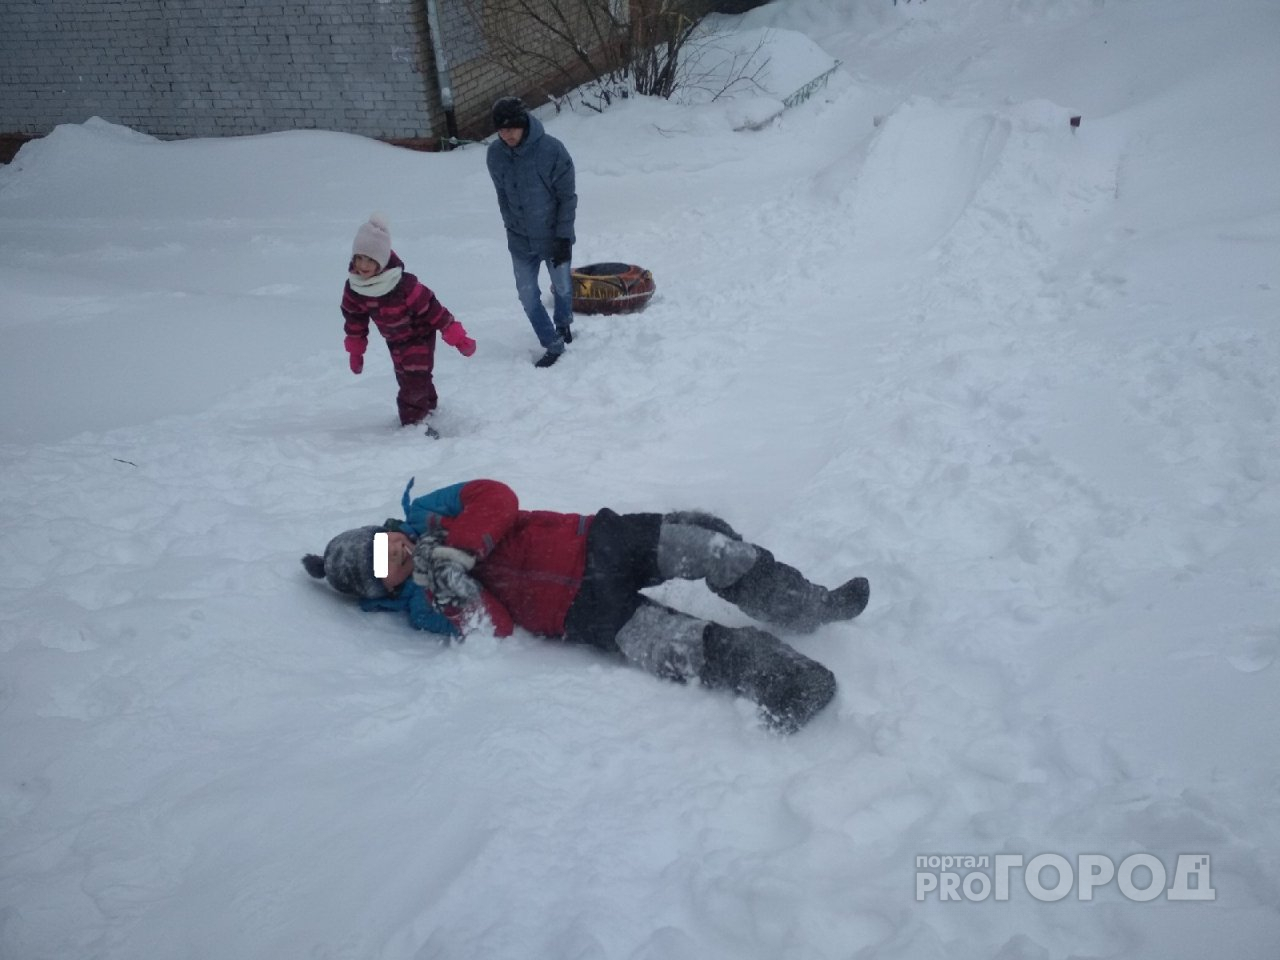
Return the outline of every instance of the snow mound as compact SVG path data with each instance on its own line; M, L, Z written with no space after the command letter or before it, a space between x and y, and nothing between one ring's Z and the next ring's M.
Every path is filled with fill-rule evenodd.
M807 85L827 76L839 63L808 37L794 30L767 28L734 30L735 18L713 16L707 18L701 31L689 42L687 55L681 67L683 79L672 98L674 102L690 105L721 101L731 101L731 123L735 129L760 125L783 110L787 101Z
M96 118L81 124L61 124L46 137L25 143L9 168L0 168L0 189L11 215L50 218L128 217L161 215L177 220L212 216L261 218L286 215L304 201L353 206L344 200L360 170L389 169L403 195L403 186L421 173L422 155L359 136L325 131L291 131L242 137L164 141ZM396 195L385 177L362 192L386 199L375 206L385 209Z
M1034 224L1036 236L1053 233L1066 223L1089 214L1115 193L1118 157L1108 138L1095 139L1086 147L1077 142L1069 111L1043 100L996 110L939 103L929 98L912 97L885 117L875 117L875 133L814 178L814 191L819 197L836 202L849 213L856 248L865 255L890 258L917 256L938 247L967 215L1011 217Z

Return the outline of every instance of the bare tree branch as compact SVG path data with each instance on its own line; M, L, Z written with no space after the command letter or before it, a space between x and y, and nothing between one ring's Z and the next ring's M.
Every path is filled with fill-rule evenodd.
M489 59L511 74L523 90L542 90L559 106L566 102L563 90L577 88L585 81L593 90L579 95L579 102L592 109L601 109L615 98L635 93L669 98L682 84L697 89L704 81L684 64L685 54L703 41L696 35L706 7L705 0L463 0L486 37ZM733 76L718 79L713 99L744 82L753 83L760 69L753 54L744 58L740 77L735 63Z

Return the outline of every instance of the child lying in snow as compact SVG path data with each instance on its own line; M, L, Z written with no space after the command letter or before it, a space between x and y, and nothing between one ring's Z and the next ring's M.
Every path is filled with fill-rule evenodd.
M795 732L832 699L837 685L830 671L763 630L751 627L732 628L681 613L640 594L641 590L674 578L704 579L711 590L753 617L789 630L809 631L825 623L853 619L867 606L869 581L857 576L833 591L809 582L799 571L776 560L767 549L744 541L724 520L699 512L619 514L605 508L592 515L521 510L515 493L502 482L478 478L410 499L411 479L401 498L406 520L348 530L329 541L322 557L309 553L302 561L312 577L325 578L338 591L360 598L363 610L403 610L414 627L456 637L481 624L506 637L516 625L538 635L588 644L619 654L656 676L683 682L696 679L708 687L729 689L756 702L766 722L783 732ZM375 576L375 534L386 533L386 576Z

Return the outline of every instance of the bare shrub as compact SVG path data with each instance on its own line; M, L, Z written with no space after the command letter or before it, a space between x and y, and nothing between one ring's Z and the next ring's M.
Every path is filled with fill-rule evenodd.
M717 62L717 70L700 70L714 37L702 29L706 0L467 0L483 30L490 59L512 75L521 91L536 92L559 105L566 103L566 90L577 90L576 104L600 110L614 100L636 94L669 98L680 88L701 89L713 99L738 86L753 83L763 65L756 54L737 55L726 78L723 60Z

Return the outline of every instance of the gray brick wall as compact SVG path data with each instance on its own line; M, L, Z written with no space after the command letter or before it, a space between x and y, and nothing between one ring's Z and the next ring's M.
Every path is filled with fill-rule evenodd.
M576 83L590 79L564 47L546 40L545 30L531 20L530 11L547 22L558 23L561 15L567 15L577 36L588 43L595 34L585 26L584 13L575 10L572 0L466 0L439 0L441 25L454 90L456 111L462 136L484 136L493 132L489 120L491 103L504 94L522 95L531 104L545 103L548 95L561 93ZM515 72L498 61L512 62L498 42L492 50L485 39L486 31L494 36L508 35L519 38L518 47L539 49L543 55L514 64ZM556 70L547 61L553 56L563 56L570 62L568 71Z
M547 93L565 89L565 77L553 69L516 76L490 58L485 31L529 29L510 15L511 0L437 0L441 37L429 39L425 0L0 0L0 149L8 134L39 137L61 123L80 123L94 115L163 138L251 134L292 129L330 129L385 139L434 143L447 135L431 41L440 40L451 75L457 125L463 138L489 135L489 107L498 96L514 92L540 102Z
M519 93L516 82L506 70L485 58L488 51L482 20L485 0L437 0L443 46L454 92L455 112L460 135L464 137L484 137L492 132L489 118L491 105L498 97L511 93Z
M0 5L0 133L44 134L58 123L77 123L95 115L161 137L233 135L292 129L331 129L390 139L429 138L443 134L432 55L426 45L425 9L421 0L1 0Z

